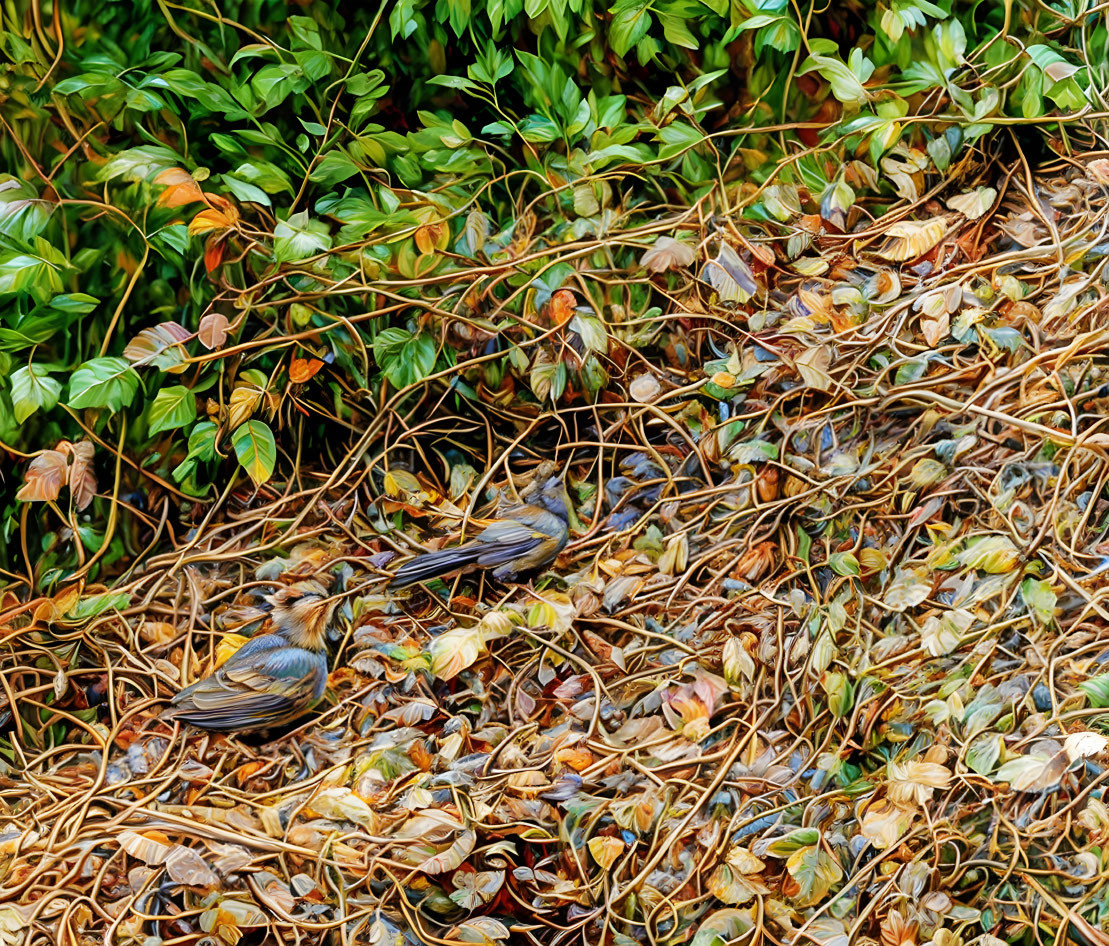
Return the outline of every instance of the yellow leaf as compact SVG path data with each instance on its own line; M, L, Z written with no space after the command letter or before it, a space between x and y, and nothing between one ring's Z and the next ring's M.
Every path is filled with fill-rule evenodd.
M594 860L602 869L607 870L618 860L625 850L625 844L621 839L614 837L594 837L587 842L590 853Z
M927 221L900 221L890 226L887 231L889 238L878 252L879 256L892 261L905 261L919 257L932 249L943 239L947 225L947 220L944 216Z

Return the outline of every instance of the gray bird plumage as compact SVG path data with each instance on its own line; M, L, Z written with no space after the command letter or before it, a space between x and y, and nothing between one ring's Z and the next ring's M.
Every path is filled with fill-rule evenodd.
M473 539L458 546L425 553L402 565L390 583L390 588L403 588L471 567L490 569L493 577L500 581L512 580L522 573L538 569L552 561L565 546L569 537L568 514L563 483L558 477L550 477L536 492L533 502L508 508L500 518L486 522L481 530Z

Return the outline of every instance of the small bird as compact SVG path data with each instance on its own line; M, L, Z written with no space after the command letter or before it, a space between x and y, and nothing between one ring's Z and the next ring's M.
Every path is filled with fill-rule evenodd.
M500 581L509 581L521 573L540 568L552 561L565 546L569 536L569 518L565 488L560 478L553 476L522 491L521 496L533 501L507 508L500 518L476 521L485 527L471 540L460 545L422 554L402 565L390 583L389 588L399 589L453 573L469 567L492 568L492 576Z
M177 719L204 729L248 731L277 727L298 718L323 696L328 675L325 634L341 596L329 598L324 588L316 582L304 582L281 589L271 596L273 630L249 640L212 674L178 692L161 719Z

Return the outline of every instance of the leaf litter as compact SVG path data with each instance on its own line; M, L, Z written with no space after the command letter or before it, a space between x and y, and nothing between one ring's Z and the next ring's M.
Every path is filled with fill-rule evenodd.
M601 355L617 397L537 413L489 390L483 408L499 427L466 462L434 438L480 443L488 428L440 398L422 419L388 405L329 476L311 468L286 488L237 486L187 535L176 535L108 587L73 584L50 598L2 602L4 713L11 734L0 765L0 934L4 942L229 943L891 943L1105 942L1101 851L1109 835L1105 576L1109 569L1104 305L1106 177L1099 163L1065 162L1040 170L1033 194L1013 175L939 197L917 197L916 164L895 162L907 203L848 233L804 214L802 194L766 188L772 221L737 228L710 193L699 220L661 212L637 271L609 271L607 279L651 278L672 308L654 327L658 360L627 358L630 324L584 306L571 288L550 295L552 339ZM293 729L260 739L174 730L156 715L175 689L209 671L265 624L259 594L321 574L346 595L334 629L326 700ZM572 543L531 583L500 587L473 575L426 592L387 594L382 581L398 554L464 526L494 493L512 500L543 455L564 472L575 507ZM67 483L78 502L97 487L81 469L86 445L63 443L33 463L26 488L52 501ZM179 366L180 327L168 322L138 338L127 357ZM192 220L193 232L236 225L228 209L207 208ZM560 402L567 378L536 358L549 401ZM214 315L201 330L206 349L225 344L227 318ZM288 224L286 238L326 251L322 235ZM248 378L241 389L245 421L265 396ZM194 182L173 177L171 203L193 200ZM274 459L259 448L251 461L272 471Z

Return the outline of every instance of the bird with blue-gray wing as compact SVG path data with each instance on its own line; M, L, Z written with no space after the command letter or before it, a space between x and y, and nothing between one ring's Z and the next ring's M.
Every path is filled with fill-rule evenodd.
M569 537L568 497L562 479L555 475L535 481L520 497L530 500L523 504L510 506L496 519L470 521L480 528L474 538L459 545L421 554L400 566L388 587L399 589L472 568L489 569L493 577L500 581L510 581L522 574L535 571L552 562L566 545Z
M162 714L161 719L178 720L204 729L248 731L277 727L296 720L323 697L329 671L325 646L327 630L341 596L329 597L323 586L315 582L302 582L280 590L270 597L272 630L249 640L212 674L183 689L172 698L172 706Z

